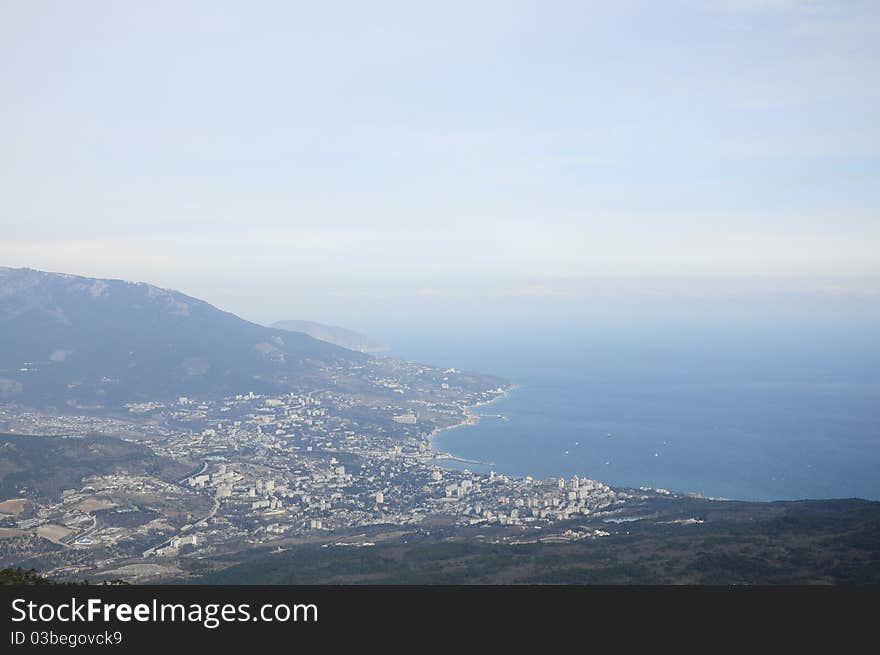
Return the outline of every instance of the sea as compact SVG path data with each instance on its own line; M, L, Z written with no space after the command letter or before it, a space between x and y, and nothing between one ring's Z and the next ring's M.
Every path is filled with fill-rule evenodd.
M657 488L718 498L762 501L853 497L880 500L880 341L875 321L866 319L841 320L806 317L783 320L718 320L612 321L457 329L455 324L397 334L391 341L396 357L501 375L516 385L506 397L478 409L480 423L442 431L433 441L438 450L482 462L485 466L447 462L451 466L538 478L582 476L616 486Z

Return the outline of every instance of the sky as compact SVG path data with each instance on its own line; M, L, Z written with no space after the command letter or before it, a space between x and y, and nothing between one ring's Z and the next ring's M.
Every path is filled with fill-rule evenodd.
M670 0L666 2L232 2L0 1L0 264L141 281L181 290L253 320L311 319L363 328L413 317L580 316L585 308L684 305L698 309L739 299L769 308L783 301L834 312L836 307L878 308L880 295L880 3L842 0Z

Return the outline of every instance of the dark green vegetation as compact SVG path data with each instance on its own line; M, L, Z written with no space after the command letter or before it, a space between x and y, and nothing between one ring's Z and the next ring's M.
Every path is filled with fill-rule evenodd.
M439 541L417 539L368 547L299 548L288 552L246 560L230 568L205 575L201 581L209 583L257 584L741 584L880 584L880 503L856 500L753 503L674 499L656 502L654 517L624 524L594 523L612 535L562 543L482 543L471 538ZM703 524L684 525L665 522L673 510L705 519Z
M50 580L39 575L35 569L26 569L19 567L7 567L0 570L0 585L26 585L30 586L45 585L57 585L58 583Z
M184 477L196 468L195 464L182 463L155 454L148 447L111 437L102 436L72 437L46 437L0 434L0 499L20 497L22 491L27 491L27 497L55 498L65 489L79 488L83 478L93 475L104 475L125 471L131 475L149 475L171 482Z
M0 570L0 585L33 586L43 586L47 585L56 586L80 586L89 585L88 581L70 582L63 582L53 581L42 576L34 569L26 569L19 567L7 567ZM126 585L127 583L121 580L110 580L102 583L104 585Z
M260 326L181 293L143 284L0 267L0 398L35 405L90 407L111 407L127 401L165 399L183 395L217 394L225 395L250 391L267 392L327 380L327 367L357 363L367 356L311 338L305 334Z

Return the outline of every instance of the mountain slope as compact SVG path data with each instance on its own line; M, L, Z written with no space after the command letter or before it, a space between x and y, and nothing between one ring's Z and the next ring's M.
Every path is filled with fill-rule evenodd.
M378 536L368 537L377 544L371 548L327 548L308 544L271 554L268 548L246 551L235 565L203 574L199 584L381 584L590 584L617 585L880 584L880 503L855 499L794 501L768 503L717 501L674 498L657 508L662 515L637 521L615 528L599 519L594 526L611 534L599 538L557 542L546 540L509 542L472 539L473 532L460 529L456 539L449 528L434 528L381 542ZM705 516L705 522L691 525L671 523L669 517Z
M147 446L108 436L92 435L81 437L54 437L14 435L0 433L0 499L19 497L27 491L29 498L56 498L65 489L81 487L83 478L94 475L108 475L124 470L130 475L150 475L169 482L176 481L194 471L197 466L191 462L183 462L157 455Z
M363 353L384 353L389 351L389 346L375 339L344 328L307 321L299 320L285 320L274 323L271 327L294 332L304 333L316 339Z
M182 395L228 393L295 388L326 381L329 369L362 361L367 356L323 342L305 335L256 325L195 298L142 283L90 278L24 269L0 268L0 400L14 399L33 404L64 404L83 406L110 406L133 400L166 398Z

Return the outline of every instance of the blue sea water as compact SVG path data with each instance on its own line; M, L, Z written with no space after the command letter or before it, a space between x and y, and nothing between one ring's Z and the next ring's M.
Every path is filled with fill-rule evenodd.
M795 321L780 325L570 325L552 328L459 333L447 329L431 335L401 336L393 343L397 354L422 361L499 374L518 385L507 397L478 410L486 415L479 424L444 431L435 439L436 448L465 458L491 462L495 471L521 476L548 477L580 475L621 486L648 486L715 497L750 500L849 497L880 499L880 347L872 322L808 324Z

